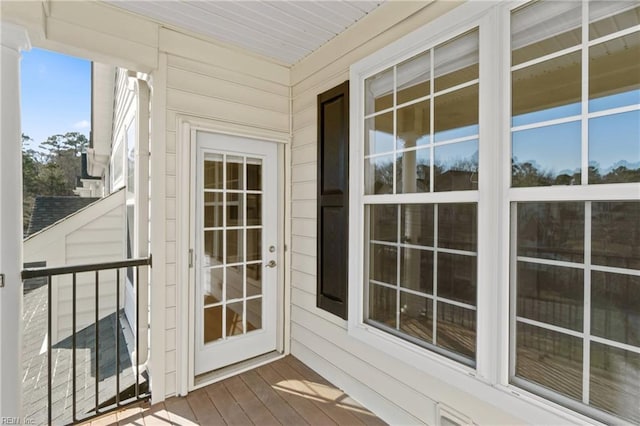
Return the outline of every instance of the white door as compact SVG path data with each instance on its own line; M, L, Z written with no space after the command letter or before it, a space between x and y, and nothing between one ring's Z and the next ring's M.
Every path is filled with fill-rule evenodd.
M277 293L278 214L277 199L277 145L273 143L198 131L196 135L195 181L195 246L195 301L194 305L195 322L195 375L233 364L272 351L276 349Z

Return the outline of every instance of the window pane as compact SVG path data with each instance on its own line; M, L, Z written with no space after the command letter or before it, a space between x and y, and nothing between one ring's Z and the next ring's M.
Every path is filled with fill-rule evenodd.
M437 296L475 306L476 304L476 288L477 266L476 257L439 252L437 256L438 258L437 285Z
M479 86L477 84L449 93L438 96L434 99L434 136L435 142L439 142L478 135L479 129L478 125L479 115L479 99L478 94Z
M640 270L640 202L592 202L592 263L598 265L636 269Z
M591 1L589 4L589 33L590 41L640 24L640 8L635 1L614 1L609 0L605 1Z
M594 335L623 343L640 347L640 277L629 275L592 271L591 333Z
M470 203L461 203L457 204L438 204L438 247L445 248L472 251L476 251L477 243L477 208L476 204Z
M254 261L261 260L262 254L262 250L261 246L262 242L262 233L261 229L246 229L247 237L247 261Z
M479 152L478 147L478 140L469 141L449 144L435 147L435 161L434 177L435 191L477 190L479 178L478 171Z
M368 319L374 320L393 328L397 327L396 326L397 291L383 286L372 284L369 285L369 300Z
M365 80L365 115L368 115L389 108L393 106L393 86L394 82L393 71L392 67Z
M224 268L211 268L211 269L203 271L202 275L203 283L203 302L204 306L221 302L223 298Z
M437 345L469 358L475 360L476 338L476 312L472 310L467 309L441 302L437 303Z
M479 60L478 45L479 36L477 29L466 34L462 35L436 47L434 51L434 58L435 62L434 71L435 75L434 90L438 92L446 89L478 78L478 64Z
M258 263L256 264L250 264L246 265L247 282L246 292L247 290L247 297L255 296L262 294L262 273L263 263Z
M384 155L386 156L373 157L365 160L365 195L378 194L388 194L393 193L393 155Z
M226 300L240 299L244 297L244 291L243 287L244 279L244 266L240 265L236 265L238 266L226 267Z
M243 232L245 231L241 230L228 230L226 231L227 263L233 263L242 262L244 257L243 246Z
M232 336L239 335L243 334L243 302L238 302L226 305L226 329L227 336Z
M512 77L512 125L517 126L577 115L581 114L581 51L573 53L539 63L513 72Z
M581 43L581 2L559 1L540 1L530 3L513 11L511 22L512 66L577 45Z
M424 293L433 294L433 261L434 253L430 250L423 250L417 249L401 248L400 281L400 286L406 288Z
M365 155L370 155L380 153L391 152L394 148L394 141L393 137L394 133L393 122L393 112L389 112L365 120Z
M401 292L400 297L400 330L411 336L426 342L432 343L433 327L433 301L427 298Z
M583 269L561 267L549 265L536 264L525 262L517 262L517 316L578 331L583 331L584 291L584 273Z
M520 256L576 262L582 262L584 250L584 202L528 202L517 204L517 254Z
M223 230L217 230L215 231L204 231L204 253L203 266L208 266L221 265L223 262Z
M398 251L397 247L390 246L372 243L370 245L369 268L369 279L393 285L397 284L397 257Z
M640 31L632 34L589 47L589 111L594 112L623 106L640 104Z
M397 205L369 205L368 207L370 214L370 240L380 241L397 242L398 238L397 215Z
M430 53L428 51L398 65L396 70L397 76L397 104L402 104L406 102L426 96L430 94Z
M246 318L247 332L257 330L262 328L262 298L259 298L246 301Z
M237 193L226 193L226 199L227 197L226 204L227 213L226 224L228 226L244 226L244 198L243 194Z
M261 203L262 199L262 195L258 194L247 194L246 197L247 207L246 205L247 213L247 225L251 226L262 225L262 205Z
M574 399L581 400L582 396L582 378L583 344L582 339L522 323L518 323L516 339L516 358L515 375L530 381Z
M222 306L217 306L204 309L204 315L203 334L204 344L222 338Z
M409 148L429 144L430 132L430 102L427 100L398 109L397 114L397 149Z
M396 193L405 193L430 192L430 148L402 152L397 155L396 170Z
M581 180L581 126L580 121L513 132L512 137L512 187L518 187L561 185L579 185Z
M640 376L640 354L592 342L591 346L590 385L590 404L624 418L634 424L640 424Z
M633 111L589 119L589 183L612 183L635 182L640 181L640 111Z
M409 244L431 247L434 247L434 204L408 204L406 205L401 205L401 234L402 242Z
M258 159L247 159L247 190L258 190L258 191L262 189L262 161Z

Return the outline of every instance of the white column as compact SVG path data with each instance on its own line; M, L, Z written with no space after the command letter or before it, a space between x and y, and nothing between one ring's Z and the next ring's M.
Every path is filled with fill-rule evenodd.
M29 38L25 29L16 25L0 22L0 44L2 51L0 66L0 130L1 134L0 149L0 273L4 275L4 287L0 289L0 417L19 417L22 413L22 365L21 361L22 341L22 281L19 274L22 269L22 143L20 127L20 51L30 49Z

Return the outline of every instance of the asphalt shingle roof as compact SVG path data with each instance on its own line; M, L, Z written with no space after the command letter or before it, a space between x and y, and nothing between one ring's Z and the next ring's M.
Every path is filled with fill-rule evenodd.
M81 209L100 199L98 198L71 196L38 196L35 200L34 207L32 212L28 230L26 236L29 236L72 214Z

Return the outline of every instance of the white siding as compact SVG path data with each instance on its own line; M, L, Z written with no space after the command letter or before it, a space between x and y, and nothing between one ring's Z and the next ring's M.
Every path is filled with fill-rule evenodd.
M29 237L24 243L24 262L47 261L47 267L116 261L124 258L124 191L119 191L94 203L63 220ZM53 309L52 340L54 344L70 336L72 329L72 276L64 275L52 279L52 305ZM95 300L94 273L77 274L77 331L95 322ZM99 318L103 318L115 312L116 271L105 271L100 273L99 281L100 295Z

